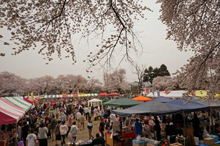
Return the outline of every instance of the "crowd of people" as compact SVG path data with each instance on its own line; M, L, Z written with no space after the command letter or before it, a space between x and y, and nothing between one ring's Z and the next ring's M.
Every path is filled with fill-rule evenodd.
M144 136L149 138L153 138L159 141L161 138L161 124L163 123L168 126L165 128L167 129L166 133L173 132L178 132L174 134L182 135L183 121L183 114L176 114L160 116L150 117L148 116L134 115L134 117L119 117L111 113L109 107L104 107L104 109L100 106L87 106L87 102L79 102L77 103L73 100L66 101L64 100L62 101L58 100L56 101L44 102L37 104L15 125L14 124L2 125L1 128L2 131L11 131L10 136L11 143L15 141L16 133L17 132L18 141L22 140L25 146L35 146L38 142L40 146L48 146L48 138L55 142L56 145L62 145L62 146L66 144L66 137L71 137L75 143L77 140L77 133L85 128L88 130L88 139L100 139L98 140L94 140L94 143L98 143L103 142L105 138L104 134L104 130L107 130L110 134L114 121L120 121L120 130L124 126L129 126L133 127L136 135ZM186 114L186 124L192 124L194 131L194 135L198 136L201 131L200 124L201 121L208 121L212 126L219 117L219 111L206 112L200 111L202 112L190 113ZM94 116L94 121L100 119L99 128L99 133L95 137L92 135L93 127L93 122L90 116ZM175 127L175 130L171 128L169 132L169 127L170 126ZM211 132L215 129L211 128L209 129ZM88 121L86 126L85 121Z
M56 145L62 145L62 146L66 144L65 138L71 135L71 137L75 143L77 136L77 132L82 130L86 127L88 130L89 136L88 134L88 139L97 139L97 137L104 141L104 123L102 118L103 114L100 109L102 108L97 106L95 107L91 106L91 107L86 106L88 103L83 103L75 104L75 102L67 101L58 101L54 103L56 104L52 104L52 102L42 103L36 104L35 107L30 110L17 124L18 141L23 141L24 146L35 146L38 142L40 146L48 146L48 139L55 141ZM96 121L100 117L101 123L100 121L100 126L99 130L101 134L101 137L96 135L95 138L92 134L93 124L91 117L92 115ZM12 124L2 125L1 128L2 131L14 131L14 134L16 130L16 125ZM15 134L10 136L10 137L15 139ZM89 124L85 125L85 120L87 120ZM106 114L109 114L109 110L107 110ZM100 140L96 140L96 141L92 143L95 143Z

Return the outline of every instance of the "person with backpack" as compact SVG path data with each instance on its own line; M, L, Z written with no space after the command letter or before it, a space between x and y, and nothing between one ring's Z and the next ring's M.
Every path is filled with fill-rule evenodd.
M61 145L63 146L64 143L65 145L65 137L68 130L68 128L66 124L65 126L65 121L63 121L61 126L60 127L60 133L62 138L62 142Z
M61 121L59 119L57 126L56 124L56 128L54 129L56 129L55 133L56 137L56 146L58 146L57 141L60 140L61 141L60 128Z
M76 140L76 137L78 129L77 125L76 127L76 122L74 121L72 126L71 127L71 131L70 129L72 136L72 137L75 143Z

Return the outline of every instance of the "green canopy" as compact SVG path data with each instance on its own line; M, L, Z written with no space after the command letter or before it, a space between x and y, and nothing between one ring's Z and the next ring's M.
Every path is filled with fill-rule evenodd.
M114 99L110 101L103 103L106 105L114 107L130 107L143 103L136 100L125 98L121 98L119 99Z
M103 102L101 103L104 103L109 101L111 100L106 99L101 101Z
M111 103L117 100L118 99L114 99L110 100L106 102L103 103L103 105L108 106L110 106Z

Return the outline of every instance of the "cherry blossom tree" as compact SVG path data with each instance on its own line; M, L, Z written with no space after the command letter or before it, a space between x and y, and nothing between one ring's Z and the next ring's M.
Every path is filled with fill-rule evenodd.
M22 94L24 89L26 86L26 81L25 79L18 76L12 73L6 72L1 72L0 75L0 96L10 96L18 94Z
M76 91L77 88L81 88L86 84L87 80L83 77L80 75L76 75L71 74L64 76L65 75L61 75L57 77L56 82L56 87L58 91L59 89L60 93L74 93L72 92Z
M38 53L46 56L49 61L53 60L52 55L54 52L58 53L58 57L61 58L61 53L63 49L66 53L66 58L71 57L73 61L73 65L76 61L75 56L76 56L72 42L72 40L76 34L81 33L83 38L91 36L100 39L101 43L97 45L98 51L92 50L96 53L89 53L87 61L93 65L99 64L101 60L106 58L107 63L114 56L112 55L116 50L116 46L120 45L124 46L123 56L122 59L127 58L127 60L132 60L128 52L131 51L137 51L136 44L138 43L133 43L139 41L133 30L134 25L134 21L144 18L143 10L151 10L142 4L142 1L138 0L70 0L28 0L24 1L10 0L4 0L0 2L0 12L1 19L0 24L0 28L7 28L11 33L11 39L17 47L11 48L15 50L14 55L18 54L26 50L35 49L39 45L43 46L38 52ZM108 28L112 28L111 33L107 32ZM10 44L3 41L5 46ZM1 33L0 38L5 37ZM4 57L3 51L0 55Z
M42 77L31 79L30 78L27 84L28 88L29 86L28 91L28 93L34 92L33 93L42 95L47 94L49 95L50 94L56 89L55 86L55 79L51 76L44 76Z
M180 70L176 72L177 83L178 85L186 87L189 92L197 89L201 89L208 90L209 94L208 99L214 99L214 94L219 93L220 89L220 77L219 73L220 59L220 32L219 34L220 26L220 2L218 1L197 0L193 1L158 0L158 3L161 3L161 10L162 14L159 19L168 26L167 39L173 40L177 43L179 51L194 51L195 54L196 55L189 59L189 63L183 66Z
M126 70L124 69L120 69L116 70L112 73L105 73L104 76L104 83L103 90L106 90L112 92L112 91L116 91L120 92L124 90L129 90L130 88L130 87L127 81L126 80Z
M171 86L173 90L174 86L176 83L175 79L174 79L170 76L158 76L154 78L153 81L153 87L157 89L158 90L162 91L166 90L170 90L169 89Z
M102 87L102 83L97 79L91 78L93 79L88 80L86 84L83 84L85 85L81 88L84 90L88 93L100 91Z

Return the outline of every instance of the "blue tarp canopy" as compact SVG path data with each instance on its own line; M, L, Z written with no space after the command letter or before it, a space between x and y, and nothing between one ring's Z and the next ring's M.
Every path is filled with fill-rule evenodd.
M160 96L152 100L164 103L172 101L174 101L163 96Z
M220 104L217 104L217 102L215 102L215 100L211 102L207 102L203 99L205 98L201 98L193 96L191 97L193 102L194 102L208 106L213 109L217 109L220 108Z
M180 112L184 111L182 109L163 103L157 101L151 100L152 101L145 102L127 109L119 110L114 110L111 112L117 115L124 116L130 116L132 114L139 114L154 115L160 115L171 114Z
M179 99L177 100L172 101L165 103L167 104L175 107L180 108L183 110L185 111L183 112L191 112L204 110L208 110L210 109L209 106L204 105L199 103L193 102L195 101L190 101L188 104L186 99L185 101L185 105L184 106L184 101L183 99Z

